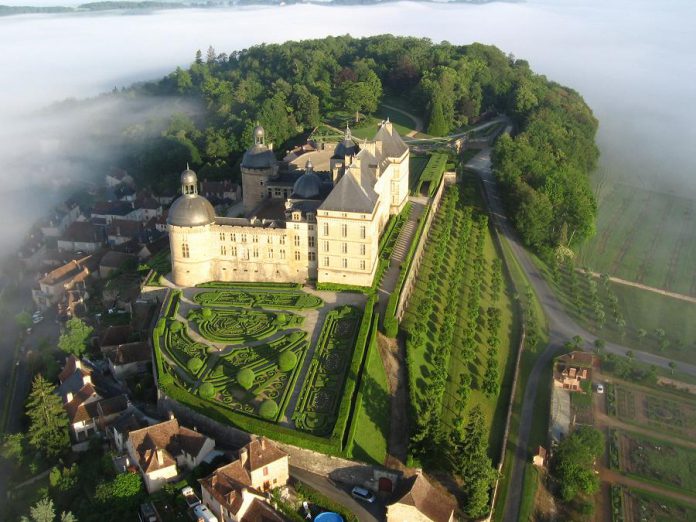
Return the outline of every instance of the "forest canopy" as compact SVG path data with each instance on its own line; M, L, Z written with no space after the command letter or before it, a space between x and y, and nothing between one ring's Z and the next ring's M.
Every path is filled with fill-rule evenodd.
M493 156L494 171L502 184L512 219L525 244L540 251L574 243L593 234L596 204L588 178L598 159L598 150L594 141L598 122L579 94L532 72L527 62L505 54L495 47L479 44L459 46L444 42L436 44L427 39L384 35L359 39L346 36L279 44L264 44L228 54L209 48L206 53L198 51L189 69L178 68L160 81L137 85L113 96L174 98L186 106L202 106L200 112L183 111L172 116L162 132L151 135L144 126L129 128L120 163L144 183L156 186L174 182L181 166L188 162L205 178L238 177L240 156L251 142L251 131L258 122L265 127L268 138L279 151L301 139L330 116L342 115L346 123L354 113L370 114L376 111L384 92L409 104L409 111L423 117L428 135L443 136L493 113L507 113L516 124L515 132L498 140Z

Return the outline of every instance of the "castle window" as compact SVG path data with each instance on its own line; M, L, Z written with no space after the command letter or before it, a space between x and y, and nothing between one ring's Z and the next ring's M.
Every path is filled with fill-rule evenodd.
M221 245L220 250L221 248L221 255L226 257L227 253L226 245Z
M329 241L324 241L324 250L325 252L329 252Z
M316 256L315 252L308 252L308 257L309 261L316 261Z
M308 239L308 246L313 248L314 246L315 248L315 237L313 236L309 236Z
M248 250L244 250L244 253L243 257L245 260L249 260L249 252Z
M360 237L361 239L365 239L366 237L366 228L363 224L360 229Z
M258 258L259 254L258 248L256 247L254 247L253 250L253 256L254 258Z
M232 246L231 249L231 255L233 256L237 256L237 248L236 246Z
M258 243L258 237L255 233L252 237L253 244L254 243Z
M294 256L296 261L299 261L301 257L301 255L300 251L295 251L295 255Z
M294 236L294 246L299 247L300 245L300 236Z
M365 244L361 244L360 247L360 251L363 256L366 254L366 246Z
M341 228L342 237L346 237L347 235L347 224L343 224L342 223Z
M308 230L313 231L314 229L314 225L310 224L309 226L308 224Z
M300 226L299 228L299 224L294 224L293 227L294 230L299 230Z
M342 243L342 252L343 254L347 254L348 248L348 246L346 242Z
M241 234L241 242L246 243L246 234Z
M342 265L344 269L348 267L348 262L346 258L343 258L342 261Z
M190 252L188 243L184 242L183 244L182 242L182 257L185 258L189 258L190 256Z
M225 238L225 234L224 232L220 232L219 236L221 241L225 241L226 237Z
M323 228L323 234L324 236L328 236L329 234L329 225L328 223L324 223Z
M282 249L280 251L280 259L285 259L285 251L286 250Z
M324 260L324 266L327 267L329 266L329 257L325 257Z
M279 198L282 196L282 192L280 188L276 188L274 192L276 197Z
M236 237L236 233L231 233L230 237L232 242L236 242L237 241Z
M267 236L267 243L270 244L272 243L272 236Z
M361 270L365 270L365 267L366 265L364 260L361 260L360 263L360 268Z
M273 250L272 248L268 250L268 257L269 259L273 259Z
M280 244L283 245L285 244L285 236L280 236L279 241Z

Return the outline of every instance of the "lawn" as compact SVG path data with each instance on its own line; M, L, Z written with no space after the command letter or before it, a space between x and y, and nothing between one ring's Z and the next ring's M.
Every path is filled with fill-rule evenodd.
M414 194L416 194L416 188L419 184L420 178L429 160L429 156L425 155L419 155L411 154L409 162L409 190Z
M614 183L602 188L599 199L599 208L596 235L581 247L579 265L587 265L596 271L663 289L696 296L696 273L693 268L693 261L696 257L696 214L695 201L680 195L663 193L635 185Z
M415 191L416 194L428 195L432 197L436 191L446 167L448 159L448 155L444 153L434 153L429 156L428 162L419 178Z
M387 453L387 442L389 435L390 413L390 397L386 374L378 348L375 343L370 350L363 372L359 401L355 414L355 437L350 452L353 458L363 461L380 465L384 464Z
M664 441L626 432L620 432L619 440L620 452L620 467L621 471L638 478L674 489L683 490L696 494L696 450L668 443Z

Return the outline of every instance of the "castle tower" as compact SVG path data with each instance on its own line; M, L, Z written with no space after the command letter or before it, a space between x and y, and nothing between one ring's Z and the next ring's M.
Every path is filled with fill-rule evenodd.
M171 206L167 219L170 241L172 272L173 282L180 286L191 286L211 280L211 267L212 255L210 241L211 227L215 221L215 213L214 209L208 200L198 194L198 181L195 172L188 168L181 174L181 190L182 194Z
M342 141L338 143L330 160L330 170L332 174L332 181L336 184L345 171L350 165L352 162L352 158L356 155L359 150L358 146L353 140L350 128L346 126L344 137Z
M249 214L264 199L269 198L266 185L269 181L278 177L278 165L271 148L265 144L265 132L262 126L258 126L253 130L254 144L244 154L241 164L243 199L244 212Z

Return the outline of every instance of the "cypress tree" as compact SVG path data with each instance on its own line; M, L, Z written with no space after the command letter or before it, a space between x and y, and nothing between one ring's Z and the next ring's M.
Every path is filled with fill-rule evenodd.
M58 456L69 446L68 419L59 396L55 394L55 386L52 385L39 374L35 378L32 385L32 389L26 404L26 413L30 420L30 425L28 435L29 444L48 458L54 458Z

